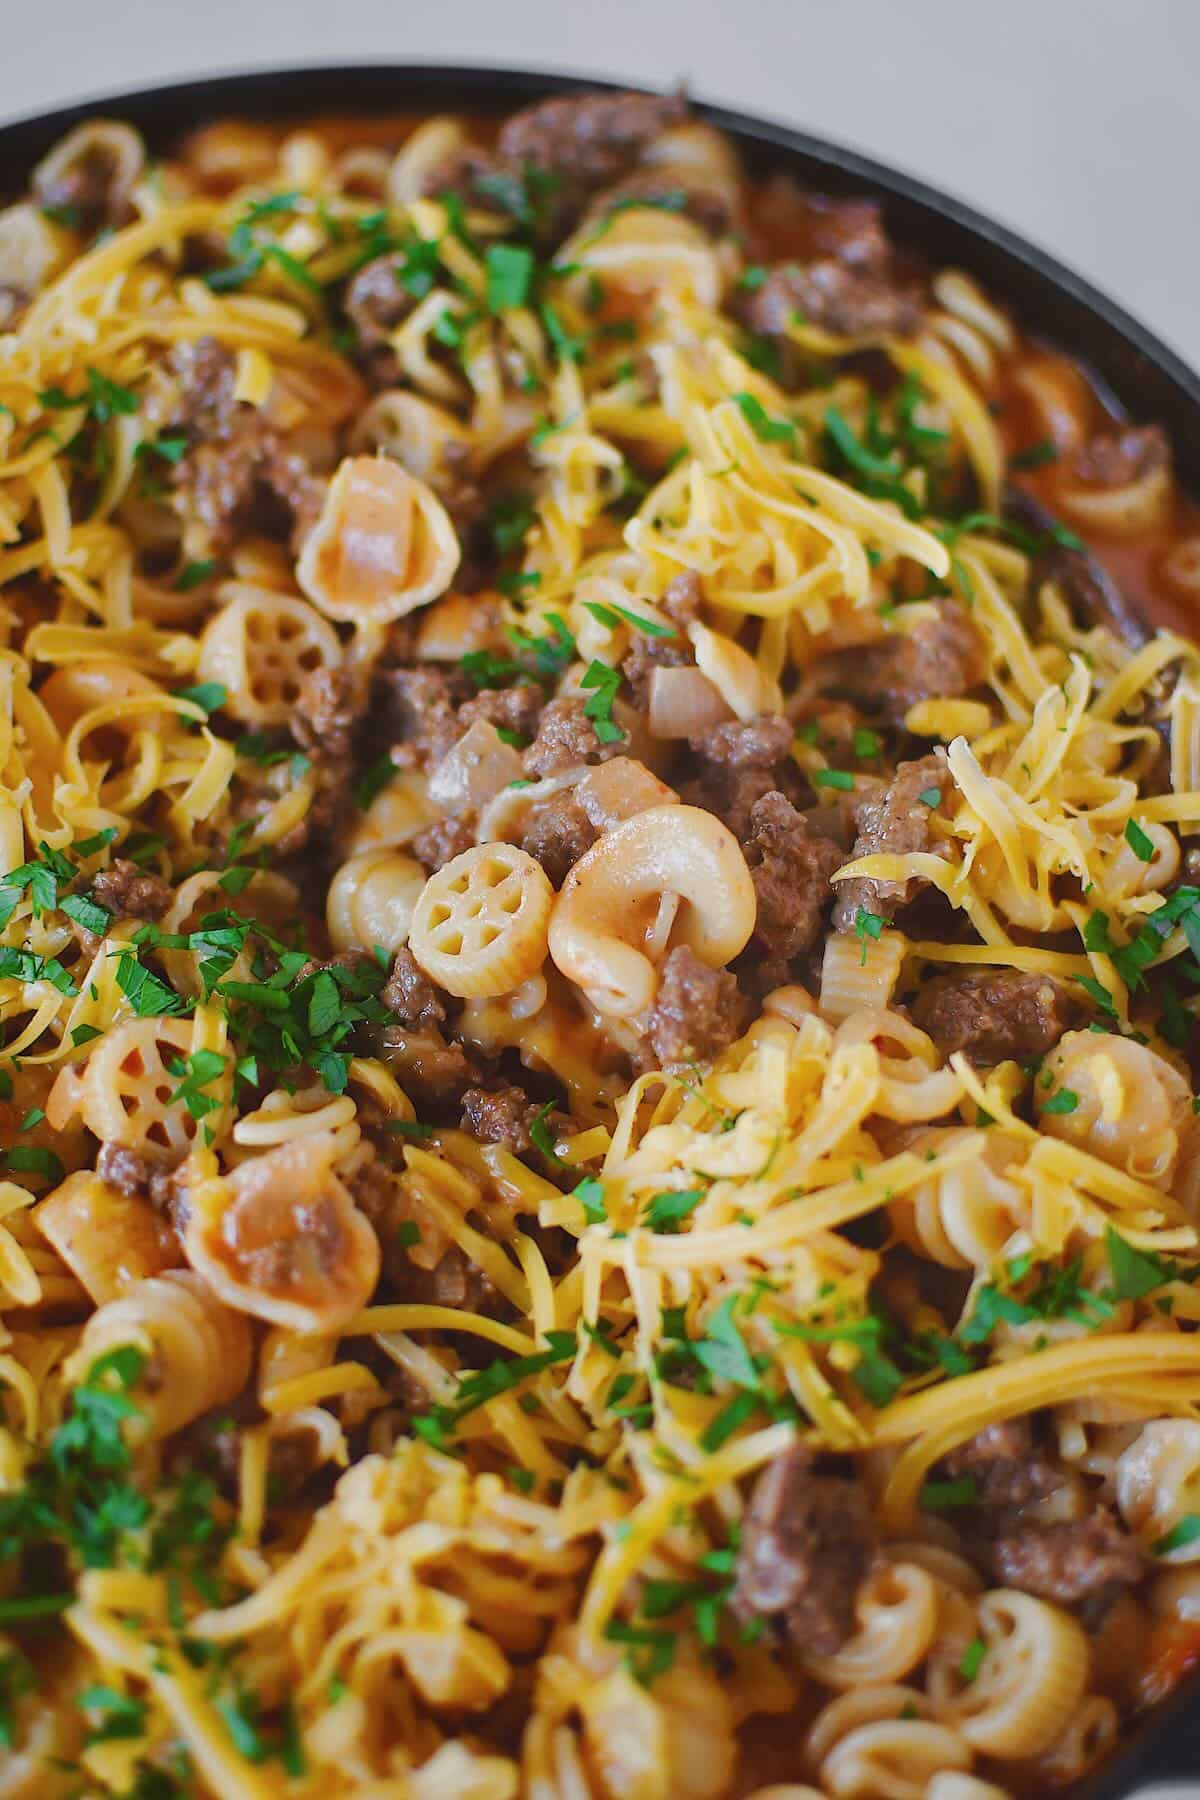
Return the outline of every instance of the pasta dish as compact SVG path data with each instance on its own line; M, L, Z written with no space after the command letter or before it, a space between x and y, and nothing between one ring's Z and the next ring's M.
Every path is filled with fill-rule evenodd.
M496 127L452 118L211 124L159 162L125 123L95 118L53 148L0 218L0 1800L990 1800L1055 1793L1098 1764L1200 1658L1200 836L1200 519L1176 487L1162 430L1113 415L1070 357L1035 340L963 271L925 267L889 240L879 204L745 175L731 144L676 97L601 92L539 102Z

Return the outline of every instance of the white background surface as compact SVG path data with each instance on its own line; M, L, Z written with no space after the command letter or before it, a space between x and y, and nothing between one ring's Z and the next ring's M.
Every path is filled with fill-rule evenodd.
M955 192L1054 251L1124 303L1200 366L1200 0L903 0L184 0L0 0L0 118L176 75L326 60L445 60L540 65L666 85L684 76L698 95L766 113L869 151Z

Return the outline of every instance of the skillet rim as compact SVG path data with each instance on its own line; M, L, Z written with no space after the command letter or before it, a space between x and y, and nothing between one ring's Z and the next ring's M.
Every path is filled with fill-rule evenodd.
M899 242L927 257L949 257L981 276L988 288L1012 303L1019 318L1036 336L1065 348L1093 379L1108 404L1133 419L1156 418L1165 424L1184 485L1200 498L1200 374L1141 320L1047 250L951 194L884 161L762 115L693 99L694 110L739 141L751 169L797 166L803 178L835 193L865 193L884 197L890 230ZM317 59L307 63L222 72L99 92L76 102L0 121L0 195L11 196L32 165L66 132L97 113L129 119L156 149L214 118L237 114L274 120L323 113L431 112L448 107L496 115L536 98L625 87L620 81L568 72L470 63L378 62L332 63ZM1128 1800L1141 1785L1200 1776L1200 1675L1200 1669L1184 1678L1094 1775L1060 1792L1061 1800Z

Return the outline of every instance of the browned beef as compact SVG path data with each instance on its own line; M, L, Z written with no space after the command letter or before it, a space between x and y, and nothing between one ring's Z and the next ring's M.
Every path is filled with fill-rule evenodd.
M444 1031L447 1014L444 996L422 971L406 945L396 952L381 998L398 1023L384 1028L379 1039L382 1056L396 1072L400 1084L413 1098L443 1109L460 1101L467 1088L480 1082L481 1071L460 1043L448 1041Z
M945 846L934 834L932 822L954 785L944 761L935 754L899 764L892 782L880 793L873 792L865 797L856 814L857 836L848 861L878 853L905 854L922 851L947 856ZM833 923L839 931L853 931L859 910L891 921L925 883L916 876L900 882L858 876L836 884ZM942 798L934 805L920 797L923 793L931 797L935 791Z
M585 93L546 100L519 111L506 121L497 139L497 155L502 168L527 175L531 171L546 178L546 228L563 230L578 214L590 195L613 185L634 170L643 152L671 127L687 119L687 104L681 95L664 96L635 92Z
M1131 484L1152 471L1170 465L1170 448L1166 434L1158 425L1103 432L1092 436L1071 459L1070 472L1087 485L1108 489L1119 488Z
M416 858L431 871L436 871L472 846L476 839L471 826L460 817L449 817L437 821L415 836L411 847Z
M381 1001L395 1015L400 1024L410 1029L420 1029L443 1023L448 1015L438 990L420 968L408 947L404 946L395 953L387 982L381 992Z
M766 794L777 790L791 800L799 799L804 785L790 753L793 726L781 715L765 714L746 722L732 719L710 727L688 740L696 759L688 767L696 772L678 786L683 800L715 812L743 842L749 836L752 807Z
M124 1195L148 1200L160 1211L166 1213L179 1230L183 1228L187 1189L181 1185L176 1167L165 1155L156 1155L114 1143L101 1143L96 1162L96 1174Z
M166 359L166 370L177 386L176 400L166 408L165 426L184 432L191 445L171 475L183 511L203 526L214 554L226 553L243 532L251 528L283 535L290 531L296 543L307 531L319 512L323 489L304 457L283 439L257 407L234 400L234 359L232 353L212 337L174 345Z
M941 1466L949 1480L968 1478L974 1483L975 1503L987 1516L1005 1515L1053 1492L1061 1483L1061 1477L1037 1449L1031 1422L1027 1417L1018 1417L985 1428L946 1456Z
M981 639L966 609L955 599L945 598L935 601L936 617L922 617L911 632L897 632L875 644L837 651L825 656L814 666L813 675L821 691L853 701L868 714L899 723L912 705L930 698L959 698L979 685L986 675L986 659Z
M1061 1488L1065 1479L1039 1447L1030 1418L1019 1417L987 1427L944 1458L940 1468L950 1480L970 1479L974 1488L962 1511L954 1515L972 1555L994 1580L1069 1606L1087 1602L1092 1610L1107 1603L1121 1586L1134 1584L1141 1575L1141 1556L1136 1544L1101 1507L1082 1519L1045 1521L1032 1516L1032 1508Z
M174 901L174 889L164 878L146 871L127 859L117 858L110 866L96 874L92 884L92 898L118 919L133 917L154 921L161 919Z
M672 580L663 594L660 609L670 618L675 629L672 637L659 637L638 633L622 664L622 672L631 687L634 706L640 711L645 711L649 701L649 682L655 668L684 666L694 661L692 646L687 634L687 626L699 616L703 595L700 578L688 569Z
M1139 1546L1106 1511L1098 1511L1085 1519L1033 1525L1018 1525L996 1539L991 1547L991 1566L998 1581L1068 1607L1112 1595L1122 1587L1134 1585L1141 1577L1143 1565Z
M328 759L340 760L351 756L355 731L365 712L367 703L365 686L352 670L344 667L322 668L310 672L304 677L290 722L291 731L302 749Z
M756 218L779 253L789 261L807 262L831 256L859 271L882 272L889 267L894 251L884 228L881 205L873 198L830 196L805 190L789 173L777 172L763 182L756 195Z
M839 336L908 336L920 326L922 310L919 290L884 272L865 272L836 256L825 256L804 264L791 263L775 268L757 288L740 296L738 311L751 330L768 335L786 335L793 321L809 324Z
M389 252L367 263L355 273L347 285L343 301L343 308L355 330L360 348L368 353L385 348L392 333L417 304L417 300L401 279L402 260Z
M1006 968L953 971L924 981L910 1007L915 1022L931 1036L945 1057L962 1050L975 1065L987 1066L1011 1059L1024 1064L1048 1054L1066 1030L1074 1028L1082 1019L1082 1009L1059 983L1047 976Z
M833 898L830 876L846 860L844 850L832 839L811 831L808 820L778 791L770 791L752 805L749 817L750 831L742 846L753 880L758 902L756 925L750 946L751 954L771 962L788 962L814 948Z
M570 869L597 839L598 831L571 793L563 791L534 811L524 829L520 842L523 849L540 863L554 886L560 888Z
M592 722L585 714L585 699L574 695L568 695L551 701L542 712L536 737L524 754L523 763L526 774L533 777L546 777L560 774L580 764L602 762L624 750L624 739L604 745L598 739Z
M507 1304L484 1271L471 1261L464 1251L456 1245L448 1250L432 1271L425 1271L410 1263L408 1277L402 1290L405 1299L415 1302L424 1301L469 1312L494 1316L506 1310Z
M856 1596L876 1552L877 1538L866 1489L852 1478L816 1472L810 1450L799 1444L780 1457L758 1479L747 1515L737 1559L732 1609L744 1624L764 1616L787 1642L798 1650L823 1655L835 1654L854 1630Z
M647 1065L668 1068L711 1062L739 1033L746 1013L735 977L726 970L710 968L686 945L673 948L663 964L659 986L641 1046Z
M481 1142L501 1144L518 1156L533 1148L529 1129L538 1112L538 1107L523 1090L515 1086L506 1086L492 1091L476 1087L467 1090L462 1101L462 1129Z
M462 733L457 712L470 690L456 674L428 667L390 668L378 672L371 716L392 746L392 758L400 766L428 768L440 761Z
M457 711L458 726L464 731L476 720L481 719L524 739L532 739L536 734L544 700L541 688L530 682L522 682L512 687L503 689L483 689L473 699L465 701Z

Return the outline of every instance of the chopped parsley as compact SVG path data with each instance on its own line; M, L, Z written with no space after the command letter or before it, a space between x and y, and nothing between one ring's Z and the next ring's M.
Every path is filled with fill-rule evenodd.
M670 1190L653 1195L646 1210L644 1222L651 1231L666 1234L677 1233L683 1220L689 1217L703 1198L706 1190L701 1188L682 1190Z
M986 1645L981 1637L976 1636L966 1647L959 1665L959 1673L963 1681L967 1683L973 1682L980 1672L986 1653Z
M605 744L622 741L626 732L612 719L612 708L620 688L622 679L620 670L594 659L580 679L581 687L593 690L584 706L584 714L591 722L598 742Z
M656 638L670 638L676 635L674 628L662 621L640 615L616 603L607 604L593 601L584 601L584 607L597 621L610 630L616 629L622 619L644 635Z
M527 494L518 493L500 497L493 502L486 519L486 526L498 554L504 556L520 550L536 518L536 507L533 497Z
M482 1370L460 1376L456 1397L452 1404L435 1406L430 1413L415 1417L412 1424L421 1436L441 1447L463 1417L501 1395L511 1391L544 1370L573 1358L576 1354L577 1342L574 1332L552 1331L546 1333L547 1348L524 1357L497 1360Z
M209 715L224 707L229 697L228 689L224 685L214 682L203 682L187 688L175 690L174 697L192 703Z
M815 788L828 788L845 791L854 791L854 775L848 771L827 768L811 771L808 778Z
M1058 448L1049 437L1039 440L1025 449L1009 457L1009 467L1014 470L1033 470L1057 461L1059 456Z
M1188 1547L1200 1540L1200 1514L1190 1513L1184 1516L1172 1529L1158 1539L1152 1547L1154 1555L1163 1556L1180 1549Z
M747 392L743 391L731 396L747 423L758 438L765 442L784 442L793 450L796 446L797 428L792 421L772 416L756 397Z
M1155 852L1155 848L1152 840L1136 820L1130 818L1126 824L1124 834L1125 840L1138 858L1145 863L1153 862Z
M496 314L525 306L529 300L535 272L535 259L532 251L523 246L507 243L497 243L489 246L485 254L486 300L489 312Z
M934 1512L955 1510L975 1506L980 1496L975 1476L967 1475L957 1479L925 1482L920 1494L920 1506L925 1510Z
M856 910L854 926L855 933L862 945L861 963L864 967L867 963L869 941L878 941L881 937L885 922L881 916L860 907Z
M1078 1094L1064 1086L1048 1096L1042 1103L1041 1111L1051 1115L1066 1115L1074 1112L1079 1104Z
M219 565L216 558L187 562L175 579L174 586L176 591L186 593L194 590L205 583L217 572Z
M574 1191L574 1196L581 1203L587 1223L601 1223L607 1220L607 1206L602 1182L596 1177L588 1176L579 1182Z

